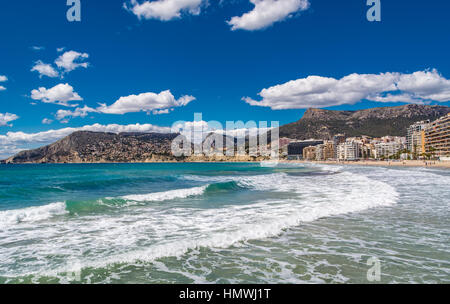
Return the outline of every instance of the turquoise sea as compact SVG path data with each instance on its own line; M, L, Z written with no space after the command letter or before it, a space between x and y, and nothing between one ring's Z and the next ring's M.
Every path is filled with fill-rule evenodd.
M0 283L369 283L367 273L372 266L366 263L371 258L379 261L381 283L450 283L450 171L437 169L285 164L270 166L257 163L169 163L161 164L0 165Z

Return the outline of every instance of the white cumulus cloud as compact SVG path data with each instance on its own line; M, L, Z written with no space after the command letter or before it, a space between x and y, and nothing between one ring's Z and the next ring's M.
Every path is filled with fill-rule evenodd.
M159 93L159 94L151 92L139 94L140 95L131 95L119 98L116 102L109 106L102 104L97 110L102 113L111 114L121 114L137 112L146 112L159 111L178 107L185 106L192 101L195 100L195 97L186 95L176 99L169 90L167 90Z
M57 119L63 123L67 123L69 120L69 118L82 117L82 118L86 117L89 113L93 112L94 113L99 112L95 109L91 108L87 106L85 106L81 108L76 108L76 109L72 111L68 110L58 110L55 116L56 118Z
M50 124L54 121L53 120L46 118L45 117L42 121L42 124Z
M282 21L299 11L303 11L308 9L310 5L309 0L249 0L255 7L251 11L239 16L232 17L227 23L232 27L232 30L236 30L240 29L245 30L250 30L250 31L263 29L270 26L276 22Z
M167 0L145 1L140 3L136 0L130 0L130 6L124 4L124 7L129 10L139 18L150 19L157 19L163 21L168 21L177 18L181 18L181 13L185 13L193 15L197 15L200 14L202 2L205 0Z
M54 67L49 64L46 64L39 60L40 61L37 61L31 70L32 72L35 71L39 73L41 79L43 75L44 76L50 77L52 78L57 77L60 75L59 74Z
M31 91L31 98L34 100L39 100L45 103L50 103L72 107L77 105L75 104L69 104L68 101L79 101L84 100L74 91L73 87L67 83L65 84L59 84L49 89L42 87Z
M70 72L76 69L81 67L86 69L89 65L89 63L84 61L90 56L86 53L81 53L74 51L68 51L66 52L65 52L55 60L55 63L59 69L61 69L66 73Z
M0 114L0 126L8 126L8 123L12 121L17 120L19 118L16 114L6 113L5 114L1 113Z
M340 79L317 76L312 76L291 81L264 89L258 94L262 99L257 101L249 97L242 98L249 104L255 106L269 107L275 110L288 109L299 109L313 107L327 107L345 104L354 104L363 100L383 102L428 103L432 101L443 102L450 101L450 81L442 76L437 70L418 71L410 74L396 73L366 74L351 74Z
M86 106L77 108L73 110L58 110L55 116L58 120L64 123L68 122L70 118L81 117L86 117L90 113L116 114L119 115L130 113L144 112L155 115L166 114L170 113L176 107L180 107L185 106L195 99L193 96L185 95L177 99L171 94L170 89L159 93L154 93L150 92L137 95L131 95L119 98L118 100L111 105L101 104L96 108Z
M4 82L8 81L8 78L6 76L2 75L0 75L0 82ZM6 90L6 87L2 86L0 86L0 91L2 91Z
M168 109L164 109L166 110L156 110L152 111L152 114L155 115L169 114L170 110Z

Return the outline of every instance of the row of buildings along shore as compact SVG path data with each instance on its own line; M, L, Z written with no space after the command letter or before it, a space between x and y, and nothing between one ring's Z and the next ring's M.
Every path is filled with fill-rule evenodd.
M445 116L440 118L435 121L420 121L415 123L408 128L406 137L386 136L379 138L372 138L367 136L353 137L347 137L343 134L334 135L332 140L317 140L313 139L300 141L286 138L280 139L281 145L288 148L283 154L289 159L318 160L316 161L329 160L356 161L362 159L399 159L403 160L414 159L431 159L450 160L450 113Z

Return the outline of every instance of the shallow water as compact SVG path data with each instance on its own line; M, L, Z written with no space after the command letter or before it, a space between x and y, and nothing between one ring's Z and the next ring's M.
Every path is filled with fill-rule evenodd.
M450 174L448 170L409 168L355 167L284 164L276 167L265 167L255 163L202 164L100 164L78 165L0 165L0 283L239 283L367 283L368 259L374 256L381 262L381 282L450 283L449 201Z

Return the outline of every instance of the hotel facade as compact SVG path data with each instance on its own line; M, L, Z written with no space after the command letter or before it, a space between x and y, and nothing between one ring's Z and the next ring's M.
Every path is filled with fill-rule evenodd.
M445 116L435 121L431 122L428 126L424 131L424 145L425 153L430 154L436 157L450 157L450 113Z
M420 155L426 152L425 149L425 131L428 127L431 121L427 120L425 121L420 121L415 123L408 128L407 132L407 136L406 140L407 144L407 149L412 153L416 155Z

